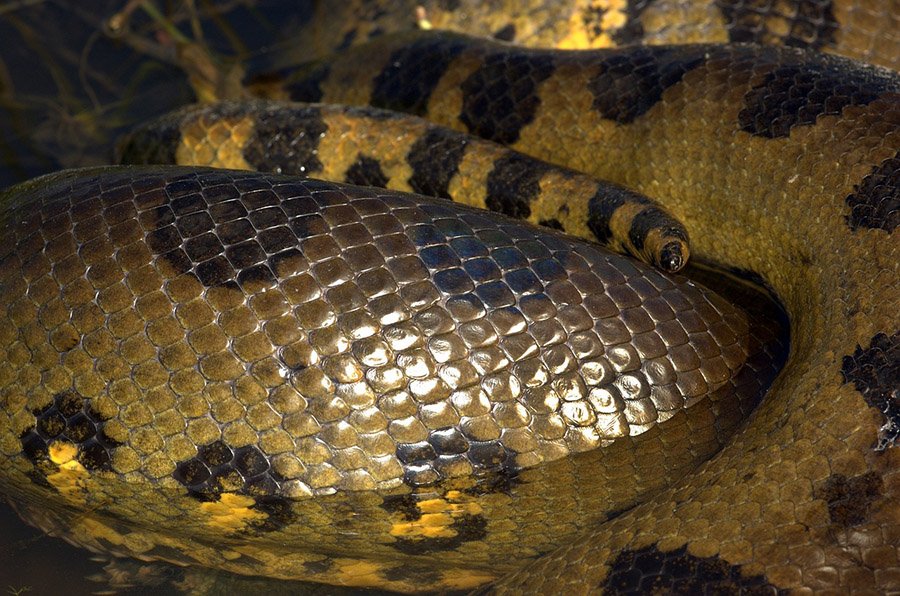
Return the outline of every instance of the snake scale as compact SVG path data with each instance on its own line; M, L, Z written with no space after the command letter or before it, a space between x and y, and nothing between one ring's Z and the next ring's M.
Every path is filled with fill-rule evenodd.
M32 523L96 551L265 576L406 591L489 588L497 592L795 591L880 593L900 591L900 480L897 443L900 375L900 246L894 234L900 215L900 80L894 71L800 49L718 44L638 47L582 52L525 49L453 34L422 32L381 38L296 71L272 91L280 99L375 106L331 111L324 106L234 106L182 112L133 137L125 157L155 162L192 158L219 165L326 172L334 154L339 179L449 196L472 185L472 202L636 252L673 230L654 207L653 225L634 226L649 205L636 196L613 201L602 224L586 224L594 176L651 196L688 225L693 256L762 278L782 301L791 321L788 361L758 406L760 392L781 363L762 325L693 282L608 254L596 246L465 207L399 192L234 170L143 166L62 172L21 185L3 194L0 284L0 489ZM279 110L299 122L299 132L256 138ZM395 161L372 154L361 123L392 132L385 148ZM464 132L510 147L474 151ZM379 111L385 109L422 116L446 129ZM562 206L549 187L567 184Z

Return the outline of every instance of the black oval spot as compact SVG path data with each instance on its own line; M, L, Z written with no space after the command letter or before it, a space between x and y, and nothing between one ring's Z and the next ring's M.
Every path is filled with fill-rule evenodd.
M850 214L846 216L847 224L854 230L861 228L886 230L890 235L900 223L900 152L892 158L873 168L860 184L854 187L854 192L846 197L845 201L850 209Z
M638 550L622 550L614 560L604 583L599 587L604 593L617 594L640 594L655 593L678 594L712 594L753 593L768 594L777 593L776 588L767 582L764 576L758 575L747 576L742 574L740 565L731 565L717 557L696 557L687 553L686 546L669 552L662 552L655 544Z
M451 36L444 35L435 37L428 36L417 40L407 46L392 53L385 68L374 78L372 95L369 103L373 106L420 115L424 115L432 92L454 58L464 49L466 42Z
M461 432L456 428L450 428L432 431L429 435L428 441L433 447L435 452L440 455L448 455L465 453L469 448L469 442Z
M463 93L463 107L459 118L467 127L468 131L478 136L504 144L511 144L518 140L522 128L534 120L540 101L537 92L538 86L554 72L553 57L547 54L518 52L498 52L487 56L482 66L468 77L460 86Z
M844 356L842 363L842 373L845 383L852 382L869 406L877 409L883 414L885 423L879 431L879 437L875 449L881 451L897 444L900 437L900 332L896 332L889 336L885 333L876 334L865 349L858 345L852 355Z
M233 458L232 450L223 441L216 441L198 449L198 457L205 463L210 466L215 467L231 462Z

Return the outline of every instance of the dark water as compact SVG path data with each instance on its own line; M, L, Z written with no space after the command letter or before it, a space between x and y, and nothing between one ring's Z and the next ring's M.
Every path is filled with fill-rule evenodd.
M5 503L0 505L0 594L43 594L66 593L74 596L91 594L99 588L100 584L87 581L86 577L101 571L101 565L91 561L88 552L77 549L58 539L51 538L21 522L16 514Z
M0 187L67 167L109 164L115 138L136 124L194 100L184 72L175 63L175 47L170 38L143 10L136 10L129 21L128 34L114 37L104 33L104 24L127 3L123 0L17 0L0 2ZM308 20L313 0L197 0L202 36L202 44L225 62L265 64L268 56L281 54L286 45L299 43L294 33ZM171 12L160 8L179 31L193 39L189 15L181 2L156 2L152 5L172 6Z

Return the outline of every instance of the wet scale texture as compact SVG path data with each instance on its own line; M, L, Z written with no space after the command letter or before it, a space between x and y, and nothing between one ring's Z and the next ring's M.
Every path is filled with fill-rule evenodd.
M652 270L556 235L437 202L297 180L207 171L171 175L125 170L59 180L56 193L12 210L6 221L28 218L4 259L6 297L24 283L31 289L7 308L13 355L41 328L53 350L24 362L6 391L7 400L24 399L31 409L80 396L101 412L113 412L130 433L111 431L126 447L113 454L113 464L120 474L136 469L156 482L158 471L177 465L176 478L192 487L235 456L209 456L222 438L253 459L269 459L275 474L290 480L276 492L292 497L321 492L427 485L445 479L526 467L641 433L726 384L745 363L746 319L726 302L684 281L672 282ZM232 482L233 470L221 473L221 485L274 493L250 481L270 465L249 463ZM36 372L55 383L29 384ZM75 305L72 298L93 295L90 301Z
M4 395L10 415L2 447L11 464L9 490L33 495L50 484L59 494L55 502L115 494L115 516L150 505L149 523L182 522L176 535L157 529L129 530L109 520L75 530L78 540L107 550L194 562L238 571L286 577L302 568L308 577L356 585L381 585L404 590L475 586L521 565L507 557L544 556L493 586L499 591L581 591L684 586L891 591L898 586L898 479L895 440L896 320L900 299L895 223L898 108L896 75L794 51L718 47L624 51L614 55L520 54L473 40L441 62L445 47L459 48L460 38L425 39L411 59L444 65L430 74L403 67L405 41L382 41L366 51L366 64L383 64L374 79L370 68L354 77L352 53L288 87L328 100L369 102L377 78L380 104L404 86L390 82L391 73L413 73L425 98L402 93L398 102L456 128L499 131L523 151L635 187L656 197L690 221L699 255L756 273L773 286L792 315L792 358L773 392L720 454L687 478L668 443L710 456L721 444L711 420L692 407L636 437L527 468L512 444L452 433L398 441L389 431L398 468L404 470L396 496L357 491L296 500L243 487L245 463L207 461L216 439L215 416L188 409L201 422L173 432L187 436L179 463L199 456L209 474L223 473L211 491L202 471L182 478L201 488L198 499L172 474L176 458L129 456L155 444L127 437L116 417L141 425L140 411L94 398L100 384L82 383L87 408L100 411L104 435L127 444L113 449L112 464L131 461L129 483L88 470L68 442L52 445L36 464L20 455L22 439L56 394L41 387L31 402ZM206 267L171 237L160 235L157 253L146 256L166 282L167 297L223 311L243 305L257 313L254 285L280 284L278 267L266 251L240 250ZM76 348L72 333L58 332L44 348L53 310L21 302L7 308L10 321L37 319L8 360L26 362L32 350L50 363ZM279 402L269 398L267 369L225 340L226 351L254 381L229 393L243 405ZM489 464L477 481L437 480L405 472L440 473L436 462L464 448L471 461ZM317 371L338 389L347 368L326 369L324 360L353 350L327 336ZM441 281L441 301L458 289L500 305L500 294L480 295L462 257L459 264L476 290L469 290L462 276ZM321 465L275 468L305 495L309 469L335 465L326 458ZM428 235L407 236L423 266L450 262L429 252ZM267 429L264 415L248 433L223 438L232 455ZM48 506L30 513L47 528L60 527L65 514ZM619 110L615 96L647 97L635 113ZM316 553L280 550L286 539L318 544ZM489 95L484 70L499 71L498 97ZM598 415L590 400L568 418L580 430L581 413ZM226 375L233 373L228 363L199 369L201 375ZM286 376L304 372L302 356L283 363ZM30 274L22 267L6 282L19 289ZM103 282L103 267L87 267L84 280ZM347 535L390 536L392 542L372 544ZM223 341L201 336L195 343L211 351ZM670 484L645 503L637 494ZM327 299L342 304L329 285L318 285ZM62 391L73 379L47 376ZM497 261L506 288L515 277ZM175 320L206 322L211 317L200 313ZM16 382L37 387L34 370ZM156 337L179 338L171 324ZM188 549L181 539L187 533L199 537ZM179 229L165 214L152 220ZM496 423L502 408L491 405L490 419ZM428 404L415 400L420 420ZM625 475L638 486L621 489ZM327 353L341 344L347 352Z
M624 49L613 53L577 54L515 50L479 40L458 52L459 38L419 38L420 51L407 62L398 49L411 41L375 40L365 51L386 65L378 76L388 72L420 81L435 81L427 65L454 54L442 77L429 86L426 117L461 131L493 131L519 151L626 185L655 197L690 224L694 254L760 275L784 301L792 320L793 359L773 392L734 441L702 471L499 584L499 590L589 591L617 571L617 553L651 547L667 554L687 545L689 557L717 557L741 569L740 577L763 576L780 588L891 590L898 586L896 445L897 313L900 308L897 165L900 82L894 73L800 50L731 46L696 46ZM323 102L390 102L390 98L372 95L369 75L351 76L354 50L329 62L330 75L315 86ZM501 84L487 83L483 72L500 72ZM847 501L865 503L847 514ZM553 223L571 229L563 216ZM641 100L618 103L619 97Z
M587 518L600 519L709 456L748 412L778 365L742 311L684 278L671 280L650 268L561 235L446 202L364 188L258 174L210 170L94 169L51 176L8 196L2 286L7 363L4 369L2 452L34 490L50 485L69 506L102 501L105 514L120 517L151 500L161 508L144 517L156 525L123 531L104 517L77 539L105 550L146 556L149 548L168 546L166 560L192 559L244 572L254 569L271 574L410 589L414 572L384 576L402 553L418 559L440 551L448 562L432 582L450 587L476 585L488 577L473 568L502 563L503 551L481 550L510 542L544 551L558 538L528 512L549 512L555 499L571 500L571 493L543 496L543 478L574 475L577 467L630 468L631 479L609 483L605 473L586 480L608 496L599 508L588 498L574 508L594 508ZM292 571L233 554L217 556L179 544L190 537L248 545L281 540L295 549ZM369 550L372 535L386 541L367 575L336 570L320 547L349 527L362 538L341 540L338 553L351 558ZM553 524L568 534L581 522L562 516ZM303 565L325 557L330 565L312 572ZM36 517L53 526L52 506ZM366 520L344 519L348 511L366 515ZM267 556L287 562L276 546Z

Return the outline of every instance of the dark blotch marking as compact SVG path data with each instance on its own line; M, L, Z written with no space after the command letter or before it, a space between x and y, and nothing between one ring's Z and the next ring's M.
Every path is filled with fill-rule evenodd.
M178 230L183 231L184 222L188 222L186 227L190 231L190 219L185 217L191 214L196 215L207 207L206 202L199 193L199 188L195 189L191 186L192 192L175 197L174 191L169 206L177 218L178 216L180 225ZM208 224L202 223L196 224L195 222L194 227L198 227L202 230L208 228ZM175 188L170 188L171 193Z
M196 267L196 274L198 278L205 286L210 287L222 285L234 278L234 269L224 255L220 255L209 260L199 263Z
M423 554L453 550L465 543L483 540L487 534L487 522L482 515L465 514L455 518L447 529L455 535L443 537L400 537L391 545L399 551L408 554ZM433 495L420 496L413 494L406 495L395 495L384 497L381 507L390 513L399 513L405 521L415 522L421 518L422 512L416 503L424 499L432 499Z
M311 201L307 208L310 209L309 213L298 213L298 216L292 219L291 224L291 229L296 236L298 240L301 240L328 233L330 229L322 216L312 211L317 208Z
M644 28L640 19L642 11L654 0L627 0L624 8L626 20L622 27L614 28L604 27L603 22L610 8L591 3L584 7L582 14L582 26L590 39L596 39L606 32L619 47L640 42L644 36Z
M151 250L158 254L165 253L180 246L182 241L177 229L174 225L166 225L168 226L158 227L146 235L146 241Z
M900 437L900 332L896 332L890 336L884 333L878 333L872 339L868 348L858 346L852 355L843 357L842 372L844 383L852 382L869 406L877 409L883 414L885 423L879 430L878 441L874 449L882 451L897 444Z
M278 277L267 264L261 264L240 272L237 277L237 283L231 282L222 285L226 287L230 285L237 289L246 284L252 284L257 288L259 285L271 288L275 286L278 282Z
M323 91L321 85L328 77L330 73L330 66L327 64L318 64L313 67L292 81L285 85L285 89L288 93L291 101L314 102L320 102L323 97Z
M515 153L511 153L506 156L495 161L494 166L487 177L487 192L485 202L488 209L516 218L525 219L531 215L530 203L540 195L540 180L549 168L547 164L529 157Z
M226 256L235 269L243 271L261 263L266 257L265 253L255 240L247 240L249 241L235 243L230 245L226 249Z
M183 216L178 219L176 227L183 238L191 239L209 232L214 229L215 225L207 211L198 211ZM202 208L206 208L204 203Z
M612 237L612 231L610 227L610 222L613 215L620 207L626 203L625 193L611 192L607 188L600 187L589 201L588 208L588 227L593 233L598 242L607 244Z
M521 129L533 120L540 103L537 91L539 84L548 78L554 71L553 57L546 54L519 52L499 52L487 56L482 66L468 77L461 85L463 96L463 108L459 117L470 132L478 136L504 144L512 144L518 139Z
M406 234L417 247L425 247L420 252L420 257L425 265L431 268L436 269L457 265L459 262L452 250L445 245L446 237L433 225L425 223L411 226L406 229Z
M768 0L716 0L715 5L721 10L731 42L743 42L770 45L782 45L819 49L836 44L836 36L839 25L834 15L833 4L830 0L787 0L776 4Z
M472 258L464 263L465 270L468 274L475 282L482 283L488 281L500 279L502 273L496 263L489 258Z
M412 494L406 494L402 495L388 495L384 497L381 506L385 511L402 515L403 519L407 521L415 521L421 518L422 513L416 504L420 499Z
M497 441L476 442L472 441L467 455L474 467L474 476L478 483L468 491L472 494L477 495L491 493L501 493L510 494L513 488L520 483L519 476L520 471L515 461L515 454Z
M160 256L163 260L169 264L169 265L175 273L186 273L191 270L191 260L183 250L179 248L174 249Z
M432 278L437 289L446 294L460 295L468 293L474 289L473 281L463 269L457 268L452 268L436 272Z
M340 44L336 47L336 51L339 52L345 50L351 46L353 42L356 38L358 34L357 29L352 29L345 34Z
M288 276L293 269L291 264L299 259L303 259L301 250L295 248L291 248L273 255L269 260L270 264L273 271L283 278Z
M516 28L513 23L509 23L492 34L493 38L501 41L512 42L515 38L516 32Z
M413 191L423 195L445 198L451 198L448 190L450 181L457 172L460 163L465 153L467 141L466 135L440 127L432 127L413 144L407 157L407 161L413 170L409 183Z
M606 513L606 520L610 520L614 519L635 508L638 504L632 504L622 508L611 510Z
M471 442L469 450L469 458L473 465L482 469L499 469L507 464L512 455L510 451L503 445L496 441L488 441L484 442Z
M217 225L215 232L222 242L226 245L233 245L244 241L250 238L255 234L255 230L252 224L248 218L241 218L222 222Z
M787 137L794 126L813 125L818 117L826 115L840 115L843 109L849 106L862 106L873 102L883 93L897 89L897 85L888 77L873 70L862 68L847 60L831 56L824 55L813 57L806 56L803 64L787 64L777 68L764 77L763 81L744 96L744 107L738 116L741 129L755 135L771 138Z
M266 111L257 116L253 137L244 150L244 158L251 166L260 171L298 175L309 175L322 170L323 166L318 157L318 148L321 135L327 131L327 127L322 119L320 109L308 107L302 108Z
M599 73L590 80L587 86L593 95L592 107L605 118L624 124L630 123L653 107L660 99L665 90L680 81L686 73L703 63L704 59L696 50L686 50L669 47L635 47L610 56L600 61Z
M658 230L662 235L683 240L687 240L687 235L683 228L672 225L673 221L670 216L658 208L650 207L638 213L632 221L629 231L629 239L633 245L638 250L643 249L645 241L652 230Z
M456 428L450 427L445 429L434 430L429 433L428 442L433 448L435 453L439 455L450 455L466 453L470 446L469 440Z
M43 468L49 465L55 467L49 460L49 445L56 441L63 441L77 445L76 460L88 470L111 470L111 455L113 450L122 444L107 436L104 431L104 422L109 419L100 415L91 405L91 400L82 396L74 390L66 390L53 396L52 402L43 408L32 411L36 418L35 426L23 432L20 438L25 455L37 466Z
M210 469L200 461L196 459L191 459L178 465L173 473L173 477L181 484L188 487L201 485L209 479L211 475Z
M249 445L236 450L234 455L235 465L236 469L240 472L243 477L248 478L265 473L269 468L269 462L265 455L255 446Z
M156 544L150 549L141 554L149 559L165 560L187 566L191 564L191 558L185 555L184 552L172 547L164 545ZM182 579L178 576L183 573L182 570L176 568L166 569L169 574L168 578L170 582L177 578ZM121 546L112 544L110 550L114 552Z
M53 490L54 486L47 480L45 475L41 472L36 469L26 472L26 476L34 483L44 488ZM27 452L26 451L26 456L31 457Z
M900 152L892 158L886 160L871 171L845 200L851 211L846 220L851 229L865 228L886 230L890 235L900 223Z
M678 594L778 594L783 592L767 582L763 575L748 576L742 575L740 566L729 564L718 557L696 557L687 553L686 546L670 552L662 552L655 544L638 550L622 550L613 562L605 582L600 587L602 592L612 594L648 594L655 593Z
M437 485L446 478L445 467L462 458L468 459L474 469L473 473L477 481L476 486L470 490L471 494L482 494L490 492L508 492L516 482L519 470L515 462L515 454L498 441L473 441L457 429L449 428L431 431L427 441L398 444L395 454L404 467L404 483L414 488ZM412 519L418 519L418 509L409 509L408 513L416 515ZM393 500L394 512L402 501Z
M292 509L290 500L277 496L266 495L256 497L256 502L252 509L265 513L268 516L262 520L252 522L251 526L257 533L266 533L282 529L294 522L295 516Z
M564 227L560 221L555 218L547 219L541 220L537 223L542 226L557 230L564 231Z
M175 123L167 123L149 128L143 128L139 131L127 137L119 149L119 164L176 164L176 151L181 138L181 128Z
M172 476L188 490L189 495L201 501L216 501L223 491L223 480L228 479L230 492L232 483L237 482L240 486L235 492L253 497L255 502L252 508L267 513L267 518L249 525L254 531L263 533L281 529L295 518L289 500L280 496L281 485L286 479L272 469L268 458L256 445L249 445L234 449L220 439L199 448L196 456L178 464Z
M622 46L638 43L643 40L645 32L641 20L642 13L654 0L628 0L626 4L626 21L623 26L610 32L610 35L617 45Z
M396 455L402 464L418 464L431 462L436 459L437 455L432 445L425 441L417 443L404 443L398 444L396 451Z
M816 498L823 499L827 504L830 518L833 523L845 527L855 526L864 523L868 518L871 506L883 493L883 481L879 475L872 471L849 478L841 474L831 474L815 492Z
M522 250L516 246L504 246L496 248L491 251L491 256L494 261L502 270L507 271L524 268L529 264L528 259Z
M350 184L385 188L388 182L388 178L383 171L378 160L372 157L360 154L355 162L347 169L344 181Z
M330 187L313 199L309 182L256 173L199 171L190 185L191 194L187 194L188 186L182 185L181 198L177 199L166 193L167 203L148 209L139 215L141 225L152 231L146 236L150 249L177 274L191 273L206 287L232 287L238 291L249 286L255 291L258 286L270 287L277 283L276 271L288 260L295 258L304 259L302 252L296 248L303 238L328 232L329 227L319 216L312 215L323 206L328 192L335 194L334 203L346 200L346 195ZM306 264L302 261L295 266L305 270ZM176 216L175 207L186 213Z
M409 45L394 52L387 62L387 66L373 79L373 89L369 104L373 106L420 115L424 115L432 92L452 61L465 48L466 42L457 38L447 37L429 37L417 40Z

